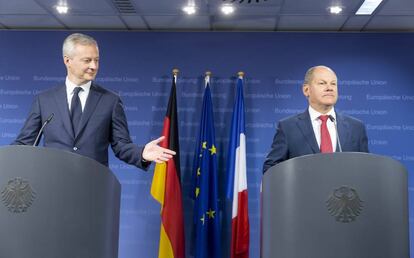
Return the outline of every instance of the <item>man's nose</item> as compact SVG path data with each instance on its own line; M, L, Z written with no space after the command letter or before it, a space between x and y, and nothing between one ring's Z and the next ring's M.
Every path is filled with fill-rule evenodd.
M91 61L89 65L89 68L92 69L97 69L98 65L98 62L96 61Z

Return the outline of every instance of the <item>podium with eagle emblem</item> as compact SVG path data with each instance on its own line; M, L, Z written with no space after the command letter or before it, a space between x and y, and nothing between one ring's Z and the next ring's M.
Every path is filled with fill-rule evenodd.
M108 168L92 159L69 152L50 148L23 146L7 146L0 149L0 257L15 258L76 258L114 258L118 257L119 215L121 186L115 176Z
M365 153L341 152L343 153L315 154L294 158L278 164L269 169L263 176L262 187L261 248L261 258L268 258L409 258L408 193L407 172L400 162L387 157Z

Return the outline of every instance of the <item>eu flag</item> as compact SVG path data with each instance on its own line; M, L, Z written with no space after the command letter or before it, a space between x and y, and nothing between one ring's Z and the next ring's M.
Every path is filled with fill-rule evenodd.
M206 77L206 85L203 100L200 126L198 138L196 144L196 148L193 169L193 189L192 196L195 200L194 207L194 216L193 220L194 224L194 252L195 258L216 258L220 257L220 231L219 222L217 168L217 151L215 141L215 133L211 94L208 80Z

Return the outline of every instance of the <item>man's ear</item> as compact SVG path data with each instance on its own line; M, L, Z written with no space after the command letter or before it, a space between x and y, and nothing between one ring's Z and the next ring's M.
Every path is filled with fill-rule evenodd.
M65 55L64 57L63 55L63 61L66 66L69 62L70 60L70 58L69 57Z
M306 96L304 97L309 97L309 85L305 83L306 84L303 84L302 88L303 94Z

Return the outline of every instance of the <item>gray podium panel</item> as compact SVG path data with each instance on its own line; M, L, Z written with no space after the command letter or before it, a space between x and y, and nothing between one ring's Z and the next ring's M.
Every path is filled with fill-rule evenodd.
M408 198L407 171L400 163L390 158L364 153L334 153L311 155L295 158L276 165L268 170L263 177L262 210L262 257L267 258L409 258Z
M119 215L120 201L120 183L108 168L93 160L76 154L60 150L26 146L9 146L0 149L0 257L11 258L118 258Z

